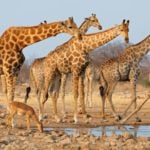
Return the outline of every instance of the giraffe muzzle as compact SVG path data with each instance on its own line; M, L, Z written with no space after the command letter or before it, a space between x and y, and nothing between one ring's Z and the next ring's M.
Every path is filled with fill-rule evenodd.
M129 43L129 38L125 38L126 43Z
M99 25L98 29L101 30L102 30L102 26Z

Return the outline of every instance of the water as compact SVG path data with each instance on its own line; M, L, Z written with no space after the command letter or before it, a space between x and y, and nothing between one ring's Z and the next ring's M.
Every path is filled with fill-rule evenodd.
M105 126L94 128L44 128L44 131L59 130L64 131L69 135L71 135L77 133L82 133L98 136L106 135L107 136L111 136L112 134L121 135L125 132L127 132L135 136L136 137L142 136L145 137L150 137L150 126L146 126L142 125L144 126L119 126L121 127L117 126Z

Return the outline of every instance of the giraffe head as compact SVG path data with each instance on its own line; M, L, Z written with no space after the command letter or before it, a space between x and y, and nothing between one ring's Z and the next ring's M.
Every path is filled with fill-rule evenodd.
M77 37L80 41L82 38L82 37L79 29L74 21L73 17L69 17L68 20L66 20L62 22L61 23L61 31L64 32L68 33L74 36L75 37Z
M122 36L123 36L123 37L125 40L127 44L129 41L129 34L128 36L129 28L129 20L126 21L125 18L120 26L119 30L119 34Z
M102 30L102 26L96 16L96 14L92 14L90 17L86 18L85 17L85 21L87 21L90 27L91 26L98 28L100 30Z

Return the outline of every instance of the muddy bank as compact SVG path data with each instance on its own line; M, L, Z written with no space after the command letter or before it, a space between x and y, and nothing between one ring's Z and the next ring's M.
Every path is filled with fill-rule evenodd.
M96 136L89 134L85 132L77 132L71 135L67 134L63 131L54 130L48 131L44 131L44 133L40 133L35 130L29 131L28 131L24 129L9 129L4 125L0 125L0 133L1 131L0 138L0 149L5 150L33 150L54 149L55 150L60 149L58 150L65 149L70 149L74 150L83 149L91 150L108 149L106 150L113 149L134 149L143 150L150 149L150 137L135 137L127 132L126 133L125 131L123 135L118 135L114 134L110 136L102 135L104 136Z

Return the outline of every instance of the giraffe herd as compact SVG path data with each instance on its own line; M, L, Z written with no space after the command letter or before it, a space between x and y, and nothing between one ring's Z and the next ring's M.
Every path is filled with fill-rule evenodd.
M68 20L51 23L45 21L36 26L22 27L10 27L1 35L0 42L0 73L2 82L3 92L5 93L8 105L10 102L14 101L14 95L16 80L17 77L25 58L22 52L23 48L35 43L64 32L74 36L62 45L56 47L53 51L49 52L45 57L36 59L30 67L30 86L26 90L26 94L24 102L27 103L31 87L34 88L39 107L39 120L43 120L44 105L48 98L49 90L53 104L54 115L57 122L60 122L61 119L58 114L57 105L57 101L60 92L60 97L63 103L63 113L65 117L65 91L66 81L70 72L72 77L74 107L73 122L78 123L78 98L81 108L81 113L87 117L85 101L89 104L90 108L92 106L91 101L87 98L89 93L92 94L92 87L84 93L84 79L90 82L86 87L91 87L92 80L91 75L93 71L89 56L89 52L111 41L120 35L128 44L129 40L129 20L123 20L121 23L103 31L87 34L86 33L91 26L95 27L101 30L102 26L95 14L92 14L91 16L85 19L79 29L71 16ZM122 119L130 107L133 103L136 110L136 84L139 73L139 62L150 49L150 34L144 40L134 45L127 47L122 53L122 54L115 58L107 60L95 68L99 78L99 89L102 102L102 117L105 118L105 102L107 97L110 104L114 117L118 120ZM112 95L116 84L120 81L126 81L129 80L131 85L132 98L131 102L125 110L122 116L119 116L116 112L112 100ZM137 121L141 121L140 120L136 114Z

